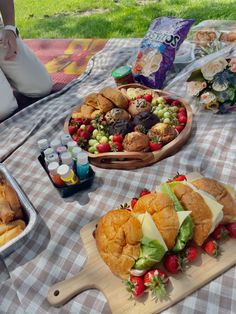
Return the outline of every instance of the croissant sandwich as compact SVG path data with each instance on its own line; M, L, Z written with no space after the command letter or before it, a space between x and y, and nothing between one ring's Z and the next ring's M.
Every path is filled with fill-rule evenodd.
M157 187L155 192L149 193L140 197L134 206L124 209L116 209L110 211L102 217L98 223L95 235L97 248L102 258L114 274L124 279L128 278L130 274L139 275L153 267L162 260L166 253L170 251L177 252L181 252L185 247L189 241L194 241L198 246L202 245L219 224L225 224L231 222L236 221L236 205L234 193L232 188L212 179L206 178L194 173L186 176L186 181L177 181L173 180L162 184Z

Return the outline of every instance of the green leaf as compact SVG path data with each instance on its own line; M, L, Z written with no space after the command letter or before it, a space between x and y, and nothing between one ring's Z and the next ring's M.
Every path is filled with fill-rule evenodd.
M165 250L163 246L156 240L152 240L147 237L144 236L141 241L141 252L139 257L134 266L134 269L146 269L152 267L159 262L160 262L165 254Z
M190 76L187 80L188 82L191 81L201 81L201 82L205 81L205 80L200 69L199 70L193 71Z
M193 231L194 225L190 216L188 216L184 221L181 227L177 236L174 248L172 249L174 252L178 252L182 250L183 250L187 243L192 237L193 235Z

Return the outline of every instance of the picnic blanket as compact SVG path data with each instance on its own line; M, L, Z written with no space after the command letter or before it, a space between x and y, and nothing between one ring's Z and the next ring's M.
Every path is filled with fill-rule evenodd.
M205 175L235 186L236 160L236 126L235 122L236 114L216 115L205 111L197 110L194 117L191 137L181 150L174 155L151 166L131 171L109 170L92 167L96 173L95 182L88 191L78 193L66 199L62 199L49 180L37 159L38 154L37 140L45 137L51 139L62 134L65 119L72 109L82 101L83 97L89 93L100 90L105 86L116 86L110 74L114 68L126 62L140 43L140 39L111 39L103 50L93 58L93 66L90 72L86 72L76 81L71 82L67 88L60 92L30 106L3 122L0 126L1 141L0 158L18 181L38 212L38 224L27 243L2 261L0 265L0 296L1 312L6 313L16 312L21 313L110 313L110 309L103 294L96 290L89 290L81 293L61 308L57 309L50 306L46 299L48 290L54 283L71 277L82 269L86 258L86 254L80 239L79 231L84 225L101 216L111 209L136 195L144 187L154 191L157 184L173 176L178 171L182 173L197 171ZM236 303L236 268L233 267L220 276L167 310L163 313L218 313L231 314L235 313ZM183 81L173 87L180 94L184 93L184 86Z
M78 78L86 69L90 58L94 55L99 51L103 49L108 39L25 39L24 42L30 47L45 66L47 70L51 76L53 83L53 92L58 91L74 79Z

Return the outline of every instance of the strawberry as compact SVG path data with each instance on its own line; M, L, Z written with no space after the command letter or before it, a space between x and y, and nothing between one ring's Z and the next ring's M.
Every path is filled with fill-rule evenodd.
M168 276L162 271L158 269L154 269L147 272L144 277L144 284L151 292L153 296L156 300L159 299L161 299L166 296L166 285L168 284L169 280Z
M92 134L92 133L94 129L94 127L90 124L88 125L86 125L85 129L88 133Z
M142 197L143 196L151 193L148 189L144 189L140 192L139 197Z
M187 115L185 107L181 107L178 109L178 113L181 113Z
M78 136L77 134L73 134L72 137L73 141L77 142L79 137Z
M166 103L170 105L171 105L174 100L171 98L166 96L162 97L164 98Z
M103 153L108 152L111 150L109 143L99 143L101 144L97 144L96 147L96 148L99 153Z
M137 298L141 297L144 294L145 290L144 282L142 277L132 276L130 276L130 279L125 282L127 289L128 292L131 292L134 297Z
M87 131L86 130L82 130L80 133L80 137L86 140L90 139L91 134Z
M159 137L158 136L156 137L151 138L151 140L149 142L149 146L152 151L156 151L162 148L162 144Z
M167 271L173 274L175 274L179 272L179 271L183 271L183 266L181 257L176 254L169 254L171 255L167 255L163 263Z
M153 98L151 94L147 94L142 97L146 100L146 101L151 103L152 102L152 98Z
M225 226L220 224L221 225L218 225L212 233L211 236L212 236L214 240L221 240L226 239L224 238L228 235L229 231L228 231Z
M211 256L217 257L218 256L221 254L221 251L219 246L215 240L209 240L203 244L202 247L205 252Z
M177 106L177 107L181 106L181 102L178 100L174 100L173 102L172 100L171 106Z
M138 200L138 198L133 198L131 201L131 208L133 209Z
M73 125L69 125L68 130L70 135L72 135L77 132L78 128L77 126Z
M179 125L180 124L186 124L187 122L187 116L183 115L180 115L178 118Z
M197 247L193 246L189 246L185 251L185 258L187 262L193 262L197 259L198 255L198 251Z
M178 132L179 133L184 129L185 125L177 125L175 128Z
M229 236L233 238L236 238L236 222L231 222L233 223L230 223L225 226L228 232L229 232Z
M184 175L182 175L177 172L177 175L174 176L173 179L170 179L166 182L169 183L175 181L183 181L187 180L186 176Z
M110 144L111 150L112 151L116 152L120 152L123 151L123 147L122 143L118 142L114 142Z
M121 135L113 135L112 138L112 142L118 142L122 143L123 141L123 136Z

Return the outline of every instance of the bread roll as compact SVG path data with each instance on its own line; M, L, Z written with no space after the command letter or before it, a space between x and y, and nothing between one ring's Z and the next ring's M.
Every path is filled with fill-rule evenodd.
M9 203L11 208L14 212L14 219L23 218L23 215L20 202L16 192L15 191L10 185L6 184L5 187L5 198L8 202Z
M123 109L127 109L128 107L128 99L122 92L117 89L109 87L106 87L100 91L101 96L102 95L111 101L116 106Z
M7 231L0 236L0 246L2 246L17 236L23 231L20 225L15 226L17 227L12 228L12 229Z
M0 224L0 235L1 235L10 230L16 227L16 226L20 226L22 230L24 230L26 225L24 221L20 219L13 221L7 224L3 223Z
M143 213L147 211L151 216L163 238L169 250L174 247L179 228L179 221L172 201L167 194L160 192L152 193L142 196L137 202L134 207L132 212L137 213Z
M193 240L197 245L201 246L208 236L212 227L212 213L208 206L205 202L201 195L194 191L188 186L183 184L179 184L174 188L174 192L178 199L185 209L191 211L191 216L195 225L193 233Z
M9 204L5 199L1 198L0 201L0 219L4 224L8 223L14 219L14 212L11 208Z
M223 185L219 182L213 179L207 178L202 178L192 181L191 183L199 189L204 191L211 195L215 198L217 202L224 206L222 210L224 215L222 220L221 223L224 224L228 223L236 219L236 201Z
M142 236L142 232L141 225L138 219L132 216L132 214L128 210L120 209L115 210L111 210L101 218L98 224L96 231L96 242L97 248L100 254L104 261L109 267L113 273L124 279L128 278L130 270L133 266L140 253L140 241Z

